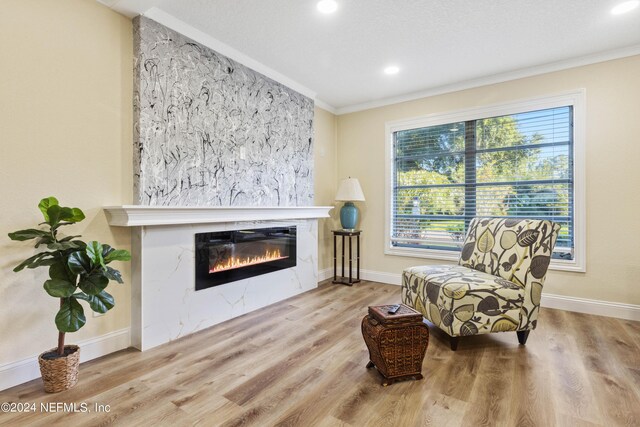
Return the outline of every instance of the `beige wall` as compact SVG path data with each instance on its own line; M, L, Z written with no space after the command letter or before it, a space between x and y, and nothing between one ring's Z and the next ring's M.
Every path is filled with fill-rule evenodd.
M28 242L11 242L6 234L18 229L31 228L43 220L36 206L41 198L52 195L58 197L62 204L82 208L87 216L81 224L65 228L64 233L82 234L85 239L102 241L127 250L130 246L129 230L108 227L101 206L132 203L132 29L130 20L93 1L81 0L3 0L0 16L0 47L2 68L0 75L0 201L0 334L0 365L31 356L56 345L57 331L54 322L58 301L46 294L41 285L48 275L45 268L13 273L12 268L35 251ZM111 284L108 289L116 299L116 307L102 317L93 318L87 308L87 325L77 333L67 335L70 343L128 327L130 323L130 270L128 265L120 263L126 285Z
M384 220L385 201L384 152L385 122L400 119L558 93L586 87L587 105L586 149L587 191L587 273L575 273L550 271L545 288L546 293L634 304L640 304L640 287L637 282L640 275L640 221L636 218L640 207L640 142L640 56L631 57L463 91L441 95L345 115L338 116L338 180L350 175L359 178L367 201L362 205L363 253L363 269L399 274L407 266L438 262L424 259L384 255Z
M335 197L337 189L337 174L338 168L337 145L337 117L326 110L316 107L314 121L314 173L315 205L328 206L336 206ZM318 266L319 270L332 267L333 251L333 243L331 230L339 227L339 219L337 209L333 209L330 213L332 217L320 220L318 227Z

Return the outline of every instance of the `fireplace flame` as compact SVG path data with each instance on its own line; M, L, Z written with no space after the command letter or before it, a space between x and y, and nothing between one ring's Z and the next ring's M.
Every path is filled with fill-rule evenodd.
M214 273L243 267L272 261L282 259L289 258L286 256L282 256L280 250L278 249L272 251L267 250L265 255L241 258L235 257L231 257L224 261L216 264L210 268L210 273Z

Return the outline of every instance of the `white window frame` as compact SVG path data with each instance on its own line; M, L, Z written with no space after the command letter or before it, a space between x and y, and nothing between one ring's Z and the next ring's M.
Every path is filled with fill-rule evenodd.
M586 140L586 89L578 89L569 92L466 109L388 122L385 123L385 254L391 255L453 261L458 261L459 252L453 251L423 248L392 247L391 232L391 223L393 216L392 192L393 188L392 176L393 166L393 134L398 131L514 114L566 106L573 106L573 157L574 197L573 201L574 217L574 260L552 259L549 269L576 272L586 272L586 160L585 156Z

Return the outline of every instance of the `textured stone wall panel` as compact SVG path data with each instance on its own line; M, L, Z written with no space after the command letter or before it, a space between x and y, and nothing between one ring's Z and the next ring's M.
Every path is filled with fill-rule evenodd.
M134 88L134 199L141 205L242 206L301 206L313 204L313 118L314 106L312 100L148 18L139 17L134 20L135 65Z

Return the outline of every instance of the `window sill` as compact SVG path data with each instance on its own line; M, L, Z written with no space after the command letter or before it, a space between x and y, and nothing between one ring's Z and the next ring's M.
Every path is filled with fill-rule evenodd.
M394 247L387 247L384 253L388 255L409 257L448 261L457 263L459 256L459 252L437 250L433 249L402 248ZM555 259L550 262L549 270L574 272L581 273L585 273L586 269L584 265L579 263L575 260L561 260Z

